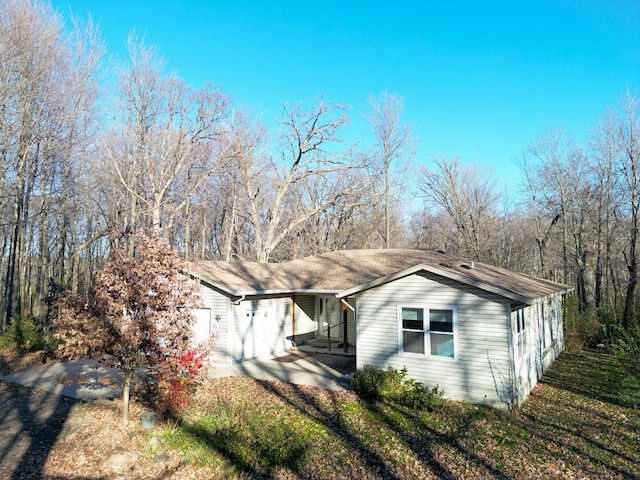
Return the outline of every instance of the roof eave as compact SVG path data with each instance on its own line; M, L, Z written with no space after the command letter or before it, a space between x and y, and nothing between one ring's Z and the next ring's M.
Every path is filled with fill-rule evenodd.
M198 279L202 282L229 295L233 297L238 297L242 295L242 294L227 287L204 276L194 272L189 272L189 274Z
M539 297L534 298L526 297L490 284L469 278L452 271L442 269L429 265L423 264L419 264L414 266L387 276L379 278L370 282L356 286L346 290L342 291L336 295L339 298L344 298L361 292L399 279L422 271L428 272L492 293L516 302L528 305L534 304ZM567 293L558 291L557 293Z
M529 305L533 305L538 297L533 298L524 296L490 284L461 275L455 272L423 264L424 270L467 285L475 287L488 292L493 293L513 301Z
M296 294L300 293L305 294L320 294L335 295L342 290L336 289L285 289L283 290L254 290L238 291L238 294L246 296L253 295L264 295L287 294Z
M238 294L242 296L268 295L274 295L291 294L296 292L295 290L287 289L279 289L269 290L265 289L263 290L248 290L238 291Z

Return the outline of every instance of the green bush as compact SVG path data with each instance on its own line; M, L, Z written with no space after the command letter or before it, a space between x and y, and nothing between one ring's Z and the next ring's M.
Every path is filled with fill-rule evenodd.
M431 411L442 404L443 391L439 390L437 386L429 388L420 382L410 379L404 385L405 389L401 397L397 399L398 402L406 406L411 408Z
M14 344L10 337L8 333L8 327L6 330L2 330L0 336L0 347L12 347L15 345Z
M610 332L611 342L610 347L611 351L615 356L620 365L631 375L640 380L640 328L636 327L631 329L626 330L617 326L610 326Z
M594 347L601 343L606 334L602 328L603 323L607 323L615 318L615 313L611 308L602 307L598 310L591 308L581 311L578 297L575 295L568 295L563 302L563 317L565 332L565 346L568 351L579 351L587 347Z
M389 365L386 371L371 365L366 365L352 375L351 384L354 390L361 398L371 401L383 401L387 400L415 409L426 409L430 411L442 403L443 392L439 390L437 386L430 388L415 380L407 378L408 374L406 367L398 371Z
M363 399L377 401L393 396L403 389L403 381L406 374L406 368L400 371L390 367L385 371L371 365L367 365L353 373L351 384L355 392Z
M45 348L47 343L43 329L34 323L34 318L27 316L20 316L11 319L7 335L13 345L20 351L36 351Z

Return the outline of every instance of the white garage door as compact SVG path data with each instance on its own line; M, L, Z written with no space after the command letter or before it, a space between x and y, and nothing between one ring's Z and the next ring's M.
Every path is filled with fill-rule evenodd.
M277 328L274 312L266 305L249 305L242 311L241 316L243 337L242 341L243 345L244 359L259 358L266 358L271 356L275 353L282 351L283 339L279 328Z

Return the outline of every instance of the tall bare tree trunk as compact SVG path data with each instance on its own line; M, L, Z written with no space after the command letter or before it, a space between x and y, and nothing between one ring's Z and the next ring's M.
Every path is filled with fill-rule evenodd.
M128 370L128 369L123 371L124 376L123 381L123 402L122 417L123 423L128 424L129 420L130 400L130 396L132 381L135 371L134 369Z
M401 124L400 118L404 108L404 99L398 95L383 92L378 99L372 97L368 100L371 112L367 118L375 136L377 153L376 158L378 164L382 167L384 174L384 203L383 207L384 229L382 236L383 248L390 248L392 241L391 215L392 189L391 166L401 160L409 160L413 157L416 141L412 135L412 126Z

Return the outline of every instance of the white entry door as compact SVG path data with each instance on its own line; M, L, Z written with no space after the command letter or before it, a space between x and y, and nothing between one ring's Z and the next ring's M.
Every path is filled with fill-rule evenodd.
M193 328L194 334L192 343L196 345L204 342L208 342L211 335L211 308L202 308L194 311L196 321Z

